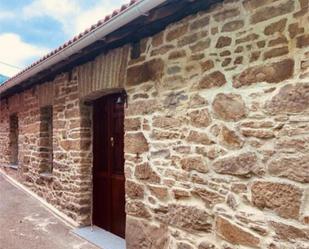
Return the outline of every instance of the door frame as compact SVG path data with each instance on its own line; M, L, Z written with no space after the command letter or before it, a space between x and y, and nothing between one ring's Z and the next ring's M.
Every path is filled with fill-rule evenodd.
M112 90L106 91L95 94L91 97L88 97L88 103L91 103L92 107L91 109L92 131L91 129L92 135L92 170L91 174L92 178L91 181L92 187L91 208L91 225L94 226L94 211L94 204L95 206L94 199L94 187L95 170L94 159L95 155L94 146L95 141L94 139L95 127L95 123L94 116L95 110L94 110L96 103L97 102L109 96L120 94L123 104L123 144L124 142L125 129L124 125L125 115L125 110L127 102L127 95L124 89L114 89ZM126 181L125 175L125 172L124 145L123 146L123 171L124 185ZM126 204L126 191L124 186L124 201ZM125 207L124 209L125 217L125 222L126 220L126 216ZM118 235L114 234L110 231L108 232L110 232L114 235L119 237ZM84 103L87 103L87 99L86 102Z

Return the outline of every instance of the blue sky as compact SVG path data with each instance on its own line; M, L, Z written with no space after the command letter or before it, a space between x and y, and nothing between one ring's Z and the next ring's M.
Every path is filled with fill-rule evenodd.
M108 14L115 9L128 2L128 0L0 0L0 74L12 76L20 70L17 68L23 68L49 51L55 48ZM15 68L3 64L5 63L19 67Z

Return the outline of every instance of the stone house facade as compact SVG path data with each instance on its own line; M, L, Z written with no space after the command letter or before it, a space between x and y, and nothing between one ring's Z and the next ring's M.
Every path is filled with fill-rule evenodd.
M135 44L126 43L99 54L95 58L56 75L50 80L36 83L1 96L0 109L0 163L8 174L13 174L6 166L16 163L20 181L27 187L81 226L91 224L93 172L93 101L111 93L124 92L127 98L124 110L124 160L126 209L126 241L128 249L182 249L233 248L304 249L309 247L309 27L309 0L226 0L211 5L206 9L197 11L169 24L162 30L141 39Z

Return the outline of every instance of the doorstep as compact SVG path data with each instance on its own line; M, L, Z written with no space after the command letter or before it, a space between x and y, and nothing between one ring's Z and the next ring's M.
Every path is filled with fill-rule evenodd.
M126 249L126 244L124 239L104 230L96 226L90 227L92 226L90 226L86 227L73 229L73 233L86 240L99 247L103 249Z

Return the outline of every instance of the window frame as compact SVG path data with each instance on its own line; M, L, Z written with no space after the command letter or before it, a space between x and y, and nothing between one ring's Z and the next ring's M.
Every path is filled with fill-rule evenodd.
M18 169L19 161L19 118L17 113L12 113L9 117L9 143L10 159L9 164L11 168Z
M39 167L40 175L43 177L49 178L53 173L53 168L54 164L53 160L54 156L53 147L53 106L51 105L48 105L40 107L40 128L39 137L40 143L39 150L41 158ZM48 143L47 147L46 143Z

